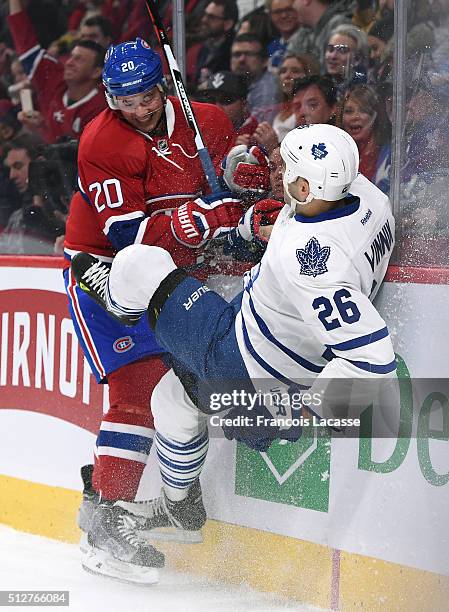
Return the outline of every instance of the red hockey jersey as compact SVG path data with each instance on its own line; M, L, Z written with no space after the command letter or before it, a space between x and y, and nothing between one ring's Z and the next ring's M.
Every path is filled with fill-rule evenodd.
M63 75L63 65L53 57L49 55L39 45L34 28L25 11L21 11L8 17L8 21L14 41L15 46L22 64L30 79L37 96L38 107L44 118L45 124L44 136L47 142L53 143L62 137L67 137L78 139L86 124L107 106L102 85L93 89L85 96L76 102L68 101L67 88Z
M171 230L171 211L182 203L210 191L195 147L193 134L187 124L179 100L169 97L166 103L167 135L154 137L137 130L125 121L119 111L105 110L89 124L81 137L78 156L79 182L81 191L72 200L66 231L65 252L68 259L76 252L83 251L110 258L119 250L133 243L142 243L160 246L169 250L178 265L186 266L196 264L200 250L187 247L177 242ZM195 115L216 170L220 173L220 163L235 141L233 127L226 114L215 105L192 103Z

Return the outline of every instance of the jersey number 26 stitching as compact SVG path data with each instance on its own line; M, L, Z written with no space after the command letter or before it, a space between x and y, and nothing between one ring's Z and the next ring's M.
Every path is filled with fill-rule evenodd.
M360 318L361 314L355 302L346 298L351 298L351 293L345 289L340 289L334 293L333 300L341 319L346 323L351 324L357 322ZM319 310L318 318L324 326L327 332L342 326L338 317L330 319L333 313L334 307L330 299L324 296L321 296L314 299L312 305L315 310Z

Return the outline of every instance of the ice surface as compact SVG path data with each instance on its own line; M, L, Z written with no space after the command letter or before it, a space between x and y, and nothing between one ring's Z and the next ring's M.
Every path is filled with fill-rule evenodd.
M229 586L169 570L162 570L160 584L148 587L135 586L91 575L81 569L77 546L17 531L0 524L0 590L70 590L70 608L52 606L51 610L68 610L72 612L124 612L136 610L140 612L245 612L253 610L259 612L295 610L296 612L316 610L316 608L302 606L296 602L263 594L247 588ZM26 607L20 609L50 610L50 607Z

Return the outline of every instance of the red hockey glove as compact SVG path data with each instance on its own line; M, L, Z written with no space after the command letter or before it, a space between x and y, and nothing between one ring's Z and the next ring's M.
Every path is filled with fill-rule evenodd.
M227 191L220 193L186 202L172 213L172 230L175 237L183 244L193 248L201 246L207 241L224 236L237 224L243 212L242 202Z
M280 212L285 204L273 199L265 199L259 201L254 205L252 222L253 230L253 235L266 243L268 241L265 237L260 235L260 228L264 226L270 226L274 224Z
M269 191L270 187L270 183L269 160L261 148L257 146L249 148L244 145L239 145L232 148L223 162L223 178L230 189L239 193L244 192L263 193Z

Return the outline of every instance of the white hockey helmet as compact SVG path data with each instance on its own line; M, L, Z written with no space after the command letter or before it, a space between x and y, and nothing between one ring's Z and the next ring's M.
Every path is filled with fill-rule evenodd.
M283 160L286 166L283 179L286 195L290 197L292 210L298 204L302 205L314 199L319 199L329 201L337 201L343 198L348 191L351 184L358 174L359 166L359 154L357 146L352 137L342 129L326 124L316 124L297 127L288 133L281 142L280 151ZM309 184L310 193L305 202L298 202L290 194L288 186L300 177L306 179Z

